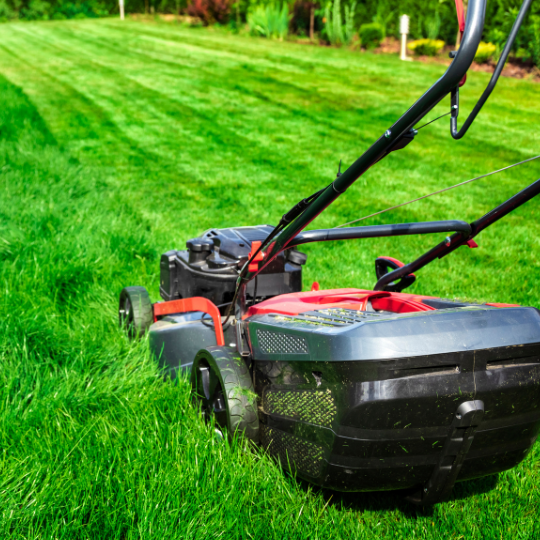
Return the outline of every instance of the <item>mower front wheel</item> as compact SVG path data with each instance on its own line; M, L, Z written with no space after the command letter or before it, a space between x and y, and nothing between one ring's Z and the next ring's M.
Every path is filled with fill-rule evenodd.
M133 338L143 336L153 322L153 312L152 303L148 292L144 287L138 286L125 287L121 292L119 304L119 321L120 327L125 329L129 336Z
M207 422L213 416L220 431L225 430L231 439L235 432L240 432L246 437L254 442L259 442L259 422L257 410L257 399L248 368L241 357L230 349L218 346L211 346L198 352L193 363L191 377L193 397L196 404L200 404L202 414Z

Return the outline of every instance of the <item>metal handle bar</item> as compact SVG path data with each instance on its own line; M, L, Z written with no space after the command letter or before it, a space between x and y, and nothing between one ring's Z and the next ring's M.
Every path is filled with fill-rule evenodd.
M445 232L458 232L468 237L472 232L471 224L464 221L454 220L443 221L410 223L392 224L369 226L364 226L336 229L328 229L304 231L295 237L289 245L291 247L314 242L342 240L350 239L373 238L408 235L425 234Z
M460 130L457 129L457 119L459 112L459 86L456 86L451 93L451 134L453 138L457 140L463 137L474 120L489 97L495 86L505 64L514 42L520 27L533 0L524 0L501 55L490 81L484 92Z
M540 193L540 179L539 179L500 205L493 209L482 217L470 224L472 232L469 236L465 236L461 233L456 233L414 261L394 271L384 275L375 285L374 290L384 290L385 286L403 277L420 269L437 258L441 258L447 255L473 238L486 228Z

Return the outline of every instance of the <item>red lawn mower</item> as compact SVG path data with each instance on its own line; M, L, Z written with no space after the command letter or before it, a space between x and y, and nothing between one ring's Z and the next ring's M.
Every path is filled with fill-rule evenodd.
M407 489L410 501L428 505L444 499L456 482L497 473L515 466L528 454L540 430L540 313L536 308L490 303L479 306L401 292L415 282L415 271L463 246L475 247L474 238L484 229L540 193L540 179L472 223L457 220L353 227L304 231L305 227L366 171L390 153L402 149L415 139L417 123L446 96L451 94L451 134L457 140L465 134L496 83L532 0L524 1L488 87L460 131L457 127L459 89L473 60L483 32L486 0L469 0L466 25L461 17L462 42L445 74L355 162L327 186L292 207L275 227L268 225L209 230L187 242L187 250L165 252L160 261L160 291L163 301L152 304L144 287L126 287L120 295L120 323L133 337L148 333L152 350L172 378L180 370L190 370L194 397L206 418L214 417L218 430L231 436L238 431L297 472L298 476L312 483L340 491L371 491ZM301 273L307 257L297 248L305 243L443 232L446 239L408 265L387 256L375 259L377 282L372 290L350 288L302 292Z

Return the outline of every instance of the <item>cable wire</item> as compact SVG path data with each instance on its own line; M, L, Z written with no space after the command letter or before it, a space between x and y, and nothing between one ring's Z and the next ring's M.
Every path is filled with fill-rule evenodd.
M423 128L436 121L450 114L451 114L452 111L450 111L438 117L415 129L418 131Z
M454 185L417 198L391 207L358 219L337 226L333 229L341 228L358 222L407 205L432 196L437 194L442 193L475 181L512 168L517 166L540 158L540 154L536 156L500 169Z

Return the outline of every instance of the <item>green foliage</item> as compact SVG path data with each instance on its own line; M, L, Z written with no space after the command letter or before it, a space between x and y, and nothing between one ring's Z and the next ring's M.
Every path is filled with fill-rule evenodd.
M334 0L327 3L325 7L324 22L325 25L324 30L326 36L329 42L333 45L341 45L343 42L342 19L341 10L341 4L340 0Z
M533 62L538 66L540 66L540 16L532 16L529 28L530 39L529 44L529 48Z
M324 29L326 37L331 44L337 46L342 45L350 45L354 36L354 20L356 9L356 1L350 5L346 5L344 9L344 16L345 22L343 22L340 0L333 0L333 2L327 2L325 9L325 17L324 15L325 25Z
M17 12L4 0L0 0L0 23L9 21L17 18Z
M381 24L377 23L368 23L360 26L359 33L360 41L363 47L367 49L378 47L384 38L384 30Z
M248 14L248 23L251 33L255 35L282 40L287 36L288 32L290 17L288 11L288 6L285 1L282 5L276 4L269 4L265 6L259 5L255 7L253 11Z
M410 42L407 44L408 48L418 55L435 56L444 48L445 43L441 40L432 40L427 38Z
M349 5L344 5L344 17L345 21L343 27L342 36L343 34L343 43L348 46L352 41L354 37L355 32L354 27L354 21L356 9L356 0Z
M479 63L487 63L493 57L496 52L497 48L494 44L490 43L480 42L479 46L475 55L475 61Z
M433 41L437 40L440 34L441 20L438 7L437 8L433 15L425 17L425 35L429 40Z
M50 17L50 3L42 0L31 0L28 5L28 7L22 10L22 17L27 20L48 20Z
M333 181L340 157L347 168L442 74L442 65L400 63L398 56L358 54L344 48L310 47L233 35L222 30L104 19L80 21L9 23L0 28L0 443L1 450L0 538L19 540L249 539L281 540L328 539L539 539L540 442L519 466L500 475L457 484L448 501L425 510L409 506L399 493L340 494L313 489L286 473L263 452L240 442L219 444L191 406L188 380L164 381L145 343L130 343L117 328L118 295L125 285L145 285L154 301L159 299L159 255L210 228L277 223L287 208ZM539 146L540 84L503 77L469 133L456 145L449 144L448 121L442 120L421 130L411 145L379 162L311 224L312 228L329 228L535 155ZM539 306L540 274L540 200L533 200L478 235L479 249L462 248L419 271L411 293ZM371 288L376 280L372 260L382 253L408 262L443 240L444 234L306 245L308 261L303 270L304 286ZM373 218L366 225L453 219L474 220L540 176L538 161ZM477 72L467 83L467 96L480 96L491 75ZM445 99L423 121L432 120L449 109Z
M377 5L375 14L372 19L372 22L380 25L383 31L383 40L386 36L388 27L395 18L397 14L397 10L395 8L392 4L390 0L381 0Z

